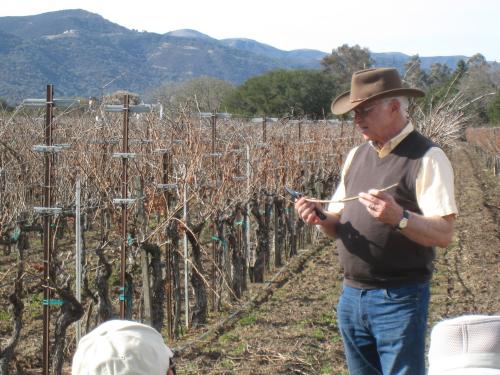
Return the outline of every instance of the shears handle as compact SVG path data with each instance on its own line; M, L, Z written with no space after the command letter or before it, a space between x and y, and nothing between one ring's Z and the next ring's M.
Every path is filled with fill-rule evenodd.
M285 186L285 190L292 196L294 200L298 199L303 196L303 194L299 192L292 190L286 187ZM321 220L325 220L327 219L326 215L317 208L314 208L315 213L319 218Z
M327 219L326 215L318 209L316 207L314 210L316 214L319 218L321 221L322 219L322 221Z

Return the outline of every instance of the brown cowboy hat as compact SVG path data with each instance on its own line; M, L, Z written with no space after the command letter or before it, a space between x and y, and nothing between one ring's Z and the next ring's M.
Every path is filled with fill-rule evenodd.
M340 115L347 113L365 102L378 98L399 96L416 97L420 97L426 95L423 91L413 88L404 88L399 74L397 70L393 68L376 68L358 71L353 74L351 82L351 91L346 92L337 97L332 103L331 108L333 114Z

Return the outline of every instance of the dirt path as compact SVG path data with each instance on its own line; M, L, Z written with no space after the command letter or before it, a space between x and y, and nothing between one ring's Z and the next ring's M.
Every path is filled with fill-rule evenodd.
M192 343L177 359L181 374L346 374L342 345L336 326L335 307L341 284L341 271L338 264L335 246L329 242L325 245L305 251L291 263L289 272L276 287L269 287L261 303L240 316L236 322L218 330L218 333L192 344L193 337L186 339ZM470 149L463 146L454 150L450 155L456 173L456 191L460 215L457 221L455 240L448 249L439 249L436 261L436 272L433 283L429 327L442 318L469 313L500 313L500 302L498 298L499 276L500 224L500 185L485 168L478 156ZM187 342L180 342L175 346L182 347Z
M335 315L333 309L340 285L338 262L331 245L310 250L300 255L307 260L303 270L295 275L283 286L277 289L267 301L243 316L233 327L207 343L198 346L182 357L182 373L191 374L207 373L212 374L304 374L332 373L333 368L343 368L342 346L336 328Z
M454 165L457 201L459 213L455 231L455 241L448 249L440 251L435 265L437 270L433 285L433 304L431 312L431 322L447 316L455 316L466 312L475 313L500 313L500 302L498 297L500 268L500 182L493 177L473 150L463 146L454 150L451 154L451 159Z

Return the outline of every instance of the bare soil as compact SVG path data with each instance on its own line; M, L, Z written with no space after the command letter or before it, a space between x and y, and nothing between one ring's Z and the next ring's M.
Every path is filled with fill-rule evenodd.
M179 350L177 359L180 374L347 374L342 345L337 329L335 309L341 285L342 276L334 243L326 240L319 246L305 250L287 266L289 271L281 271L272 284L268 283L255 293L253 307L244 309L236 318L217 323L201 336L202 332L194 332L173 346ZM464 144L449 152L455 172L456 194L459 211L453 244L446 249L438 249L432 288L429 325L429 331L435 323L445 318L466 314L500 314L499 284L500 216L500 179L487 170L483 161L473 149Z

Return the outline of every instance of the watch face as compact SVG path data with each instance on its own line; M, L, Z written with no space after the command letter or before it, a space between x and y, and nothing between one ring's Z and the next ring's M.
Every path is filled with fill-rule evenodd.
M400 221L398 225L398 229L403 229L407 226L409 215L407 210L404 210L403 213L403 217Z
M399 223L398 227L401 229L403 229L407 226L408 220L405 216Z

